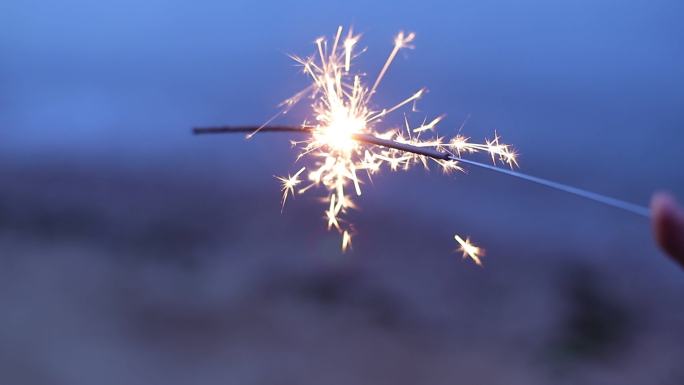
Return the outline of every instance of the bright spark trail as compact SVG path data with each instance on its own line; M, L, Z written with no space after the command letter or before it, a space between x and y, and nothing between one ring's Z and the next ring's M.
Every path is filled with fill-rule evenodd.
M325 217L328 230L337 230L341 235L343 252L351 246L354 229L342 216L356 207L351 195L360 196L365 174L368 179L385 165L392 171L407 170L415 164L428 168L430 162L437 163L445 172L462 171L460 163L481 167L570 193L644 216L648 216L648 210L630 203L566 185L495 166L498 161L512 168L517 166L516 153L509 145L501 143L498 134L483 143L472 143L467 137L459 135L448 140L434 133L443 116L424 121L418 126L412 126L405 114L403 128L378 128L385 117L395 111L413 105L426 94L426 89L422 88L403 100L388 108L375 108L372 101L398 52L411 47L416 34L401 32L395 36L393 48L370 88L362 80L363 75L351 71L353 61L358 55L354 50L361 37L349 31L342 41L343 27L338 27L330 50L326 38L320 38L315 41L316 53L305 58L290 56L301 66L302 72L312 81L309 85L279 105L281 109L263 125L258 127L214 127L193 129L196 134L245 132L249 138L260 132L283 132L305 134L304 140L291 142L300 150L297 160L305 158L311 161L295 173L284 177L277 177L281 184L283 208L289 195L302 194L315 187L327 190ZM299 127L270 125L276 118L291 111L298 103L305 99L310 101L307 117ZM470 239L455 235L461 253L480 265L484 250L470 243ZM490 165L467 159L462 156L481 152L488 154L495 165Z

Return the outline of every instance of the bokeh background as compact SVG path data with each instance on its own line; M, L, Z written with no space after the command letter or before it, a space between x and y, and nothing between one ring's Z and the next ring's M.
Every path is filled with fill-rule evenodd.
M383 173L365 188L359 211L351 215L358 231L352 253L340 254L338 235L324 231L322 207L315 193L292 200L280 215L278 184L272 175L297 171L287 137L262 135L246 142L241 136L191 137L191 126L261 123L273 114L276 104L306 84L286 53L309 54L315 37L333 34L338 25L353 25L369 48L358 64L374 75L390 50L394 34L402 29L417 32L416 49L404 52L392 67L375 101L387 105L425 85L431 90L411 119L448 114L439 131L451 135L465 122L463 132L474 139L490 136L495 129L520 151L521 171L646 205L653 191L666 189L683 199L684 3L677 0L590 1L297 1L58 1L11 0L0 3L0 372L2 384L455 384L684 384L684 273L657 251L643 218L481 169L445 177L438 172ZM488 250L484 269L459 258L452 234L470 235ZM295 112L279 123L298 123L304 118Z

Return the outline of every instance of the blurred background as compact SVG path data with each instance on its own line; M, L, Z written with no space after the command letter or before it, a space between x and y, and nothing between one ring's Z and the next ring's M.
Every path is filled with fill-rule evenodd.
M371 75L383 64L398 30L416 31L416 49L400 54L374 100L384 106L426 86L430 91L410 117L415 121L447 113L439 132L453 136L464 122L463 134L479 140L496 132L519 150L521 171L646 205L653 191L665 189L684 199L682 131L684 91L683 3L677 0L585 1L317 1L58 1L8 0L0 8L0 384L433 384L456 383L505 384L684 384L684 273L655 248L647 219L481 169L445 177L439 172L382 173L367 187L352 218L357 231L352 252L341 255L339 235L325 231L319 191L290 201L281 216L279 183L272 177L297 170L287 137L277 135L191 137L191 126L262 123L275 112L275 105L307 84L286 54L308 55L316 37L333 34L338 25L353 25L369 49L357 64ZM487 249L484 269L460 258L452 234L468 235ZM294 112L278 122L297 125L305 118Z

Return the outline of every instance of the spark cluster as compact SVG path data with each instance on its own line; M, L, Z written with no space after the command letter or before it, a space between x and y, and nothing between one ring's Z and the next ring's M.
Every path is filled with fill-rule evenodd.
M370 88L364 81L364 75L352 70L353 61L366 49L356 50L360 37L350 30L343 38L343 28L339 26L330 45L326 37L315 40L315 53L307 57L291 56L298 64L311 82L307 87L282 103L280 113L284 113L302 100L309 100L312 113L302 124L301 128L310 132L305 140L291 142L300 152L296 160L307 158L311 162L293 175L277 178L281 182L283 208L288 196L304 193L315 186L326 190L324 218L328 229L341 233L343 252L350 247L354 228L343 215L356 207L352 197L362 195L361 185L384 167L392 171L406 170L418 164L428 169L432 161L445 172L462 171L458 160L462 155L483 152L489 154L493 162L500 162L512 167L517 165L515 150L500 141L500 137L495 133L494 138L483 143L472 143L469 138L459 135L452 138L446 138L437 134L436 128L445 116L426 119L418 126L412 126L405 114L403 127L383 128L380 124L388 114L412 105L426 94L426 88L421 88L408 97L387 108L377 108L372 102L373 97L395 58L402 49L413 48L414 33L399 32L395 37L393 48ZM379 138L435 150L454 155L449 159L438 159L397 149L363 143L354 139L357 134L368 134ZM471 244L469 238L456 237L464 256L479 264L483 250Z

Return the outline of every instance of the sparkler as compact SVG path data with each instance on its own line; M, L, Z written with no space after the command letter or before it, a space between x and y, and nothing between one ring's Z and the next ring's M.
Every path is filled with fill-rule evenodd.
M343 215L356 207L351 197L362 195L361 185L384 166L392 170L407 170L416 164L428 168L431 161L436 164L446 173L462 170L460 163L491 169L643 215L649 216L647 209L619 200L521 173L512 170L517 164L516 152L508 145L500 142L500 137L495 133L494 138L483 143L474 143L462 135L447 139L436 134L436 127L443 115L412 128L405 116L403 128L380 128L380 124L385 116L408 105L415 104L427 91L422 88L391 107L378 109L373 106L372 99L400 49L410 49L416 34L400 32L395 38L393 48L370 89L362 80L362 76L351 71L353 61L358 55L354 50L360 38L350 30L341 44L343 29L338 27L330 50L326 38L316 39L316 54L305 58L291 56L311 80L311 84L280 104L280 111L260 127L219 127L194 129L195 134L246 132L249 139L258 132L283 132L304 134L304 140L290 142L300 150L297 160L304 158L311 159L311 164L286 177L275 176L281 183L283 208L289 196L303 193L316 186L327 191L324 201L327 208L324 216L329 230L335 229L342 236L342 251L346 250L351 246L353 230ZM305 98L309 100L313 114L299 126L268 126L270 122L288 111ZM469 239L454 235L460 251L479 265L485 250L473 245ZM462 158L480 152L489 154L494 165L498 162L512 168L506 169ZM301 178L307 169L306 181Z

